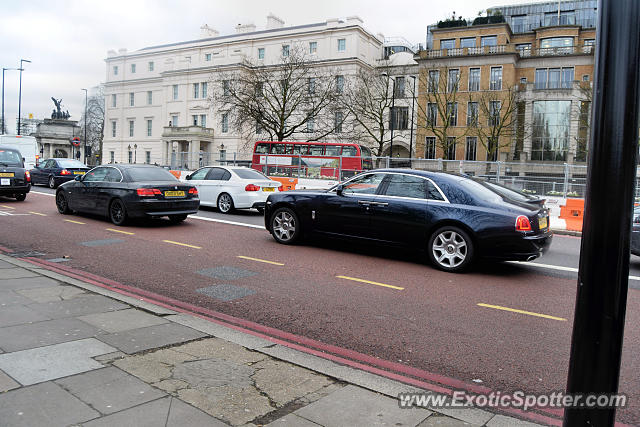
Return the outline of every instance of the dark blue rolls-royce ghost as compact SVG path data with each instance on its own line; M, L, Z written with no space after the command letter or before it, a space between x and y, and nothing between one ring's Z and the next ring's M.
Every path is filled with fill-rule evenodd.
M460 271L468 267L475 258L486 258L500 260L532 260L542 255L550 245L552 237L549 227L548 212L543 201L500 186L467 176L441 172L431 172L403 169L381 169L363 173L328 190L283 192L270 195L265 208L265 225L278 243L292 244L308 233L373 240L385 243L407 245L425 249L434 266L446 271Z

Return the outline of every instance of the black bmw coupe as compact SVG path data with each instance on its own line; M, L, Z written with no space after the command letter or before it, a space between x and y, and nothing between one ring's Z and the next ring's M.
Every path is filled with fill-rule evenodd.
M196 187L182 183L168 171L152 165L142 165L115 164L96 167L85 174L76 176L75 180L61 184L56 193L56 203L58 211L63 215L76 211L106 215L115 225L123 225L129 218L150 218L166 216L173 222L180 222L186 219L188 215L196 213L200 202Z
M549 228L548 212L543 201L500 186L467 176L440 172L431 172L403 169L383 169L366 172L328 190L306 191L292 191L272 194L268 198L265 211L265 225L277 242L289 245L309 233L318 233L331 236L348 237L416 247L426 250L432 263L442 270L454 272L464 270L478 257L499 260L532 260L542 255L551 244L552 234Z

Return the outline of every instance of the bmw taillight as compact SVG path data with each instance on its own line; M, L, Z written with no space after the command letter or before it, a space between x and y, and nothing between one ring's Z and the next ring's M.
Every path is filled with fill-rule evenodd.
M282 185L281 184L278 188L279 191L284 191L284 186Z
M25 178L26 182L30 182L31 180L30 173L29 171L25 171Z
M245 191L259 191L260 189L260 187L253 184L249 184L245 187Z
M193 187L191 187L188 191L189 194L196 196L198 195L198 191L197 188Z
M152 197L157 195L161 195L162 193L159 189L151 188L140 188L135 191L137 191L137 195L141 197Z
M65 169L64 169L59 173L62 175L71 175L71 172Z
M522 215L518 216L516 220L515 227L517 231L530 231L532 230L530 221L529 220L526 216Z

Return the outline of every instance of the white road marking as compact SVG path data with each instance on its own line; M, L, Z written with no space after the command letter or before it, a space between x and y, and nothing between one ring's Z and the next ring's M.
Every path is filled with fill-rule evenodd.
M223 223L226 224L242 226L264 230L265 228L264 226L244 223L232 221L217 219L207 217L197 216L190 216L189 218L197 219L206 221Z
M564 271L578 273L578 268L561 266L529 262L511 261L507 262L518 265L524 265L539 268L544 268L554 270ZM640 276L631 276L630 274L629 279L630 280L640 281Z
M42 192L34 191L30 191L30 193L35 194L44 195L48 196L55 197L55 194L46 193Z

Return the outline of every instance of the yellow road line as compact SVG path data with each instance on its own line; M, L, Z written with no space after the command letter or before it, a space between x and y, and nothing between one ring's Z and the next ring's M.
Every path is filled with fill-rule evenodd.
M359 282L370 284L378 286L390 288L398 290L404 290L404 288L377 282L361 279L345 276L335 276L338 278L354 281Z
M41 216L47 216L47 215L42 213L31 211L29 211L29 213Z
M255 261L265 263L282 266L286 265L285 264L277 262L271 261L255 258L244 256L237 256L238 258Z
M554 320L562 321L566 321L568 319L539 313L532 312L516 309L500 306L492 305L483 303L479 303L476 305L483 307L496 309L506 311L522 314L538 317Z
M106 228L106 230L110 231L124 234L129 235L133 235L136 233L124 231L111 228Z
M14 209L16 208L6 205L0 205L2 207L10 209Z
M76 224L80 224L82 225L86 224L86 223L78 221L71 220L67 219L64 220L64 221Z
M201 249L201 247L187 244L173 241L169 240L163 240L163 242L164 242L177 245L193 248L197 249Z

